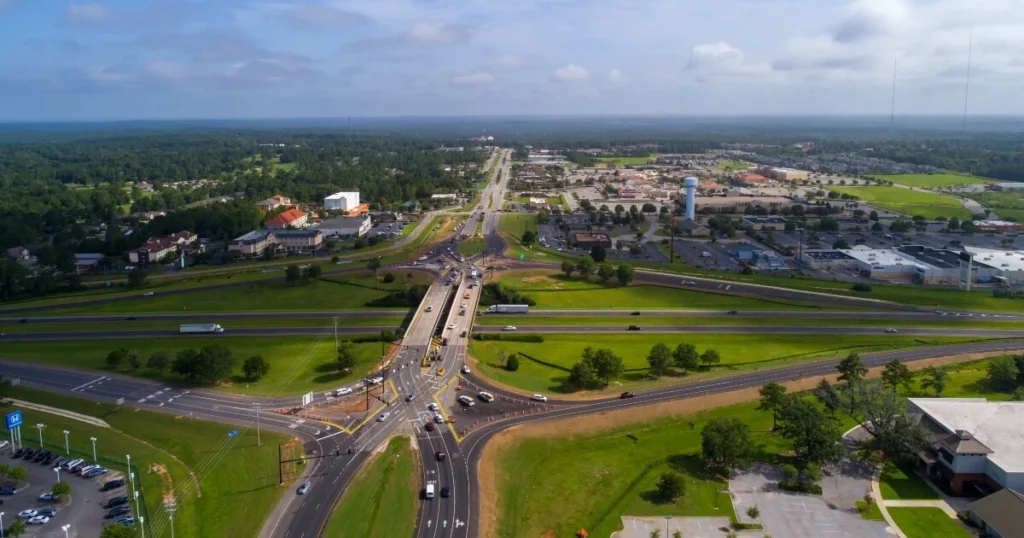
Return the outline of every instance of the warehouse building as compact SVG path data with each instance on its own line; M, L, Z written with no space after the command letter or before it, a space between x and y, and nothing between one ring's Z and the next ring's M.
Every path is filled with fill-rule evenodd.
M346 212L358 209L360 205L359 198L359 192L338 192L324 198L324 208L333 211L342 211Z
M804 250L799 258L801 263L810 269L826 271L853 270L857 269L857 263L854 258L842 251L838 250Z
M965 250L972 255L975 268L984 267L996 273L991 275L992 280L1002 279L1004 283L1012 285L1024 283L1024 251L1007 251L967 246ZM974 274L974 281L986 282L987 273Z

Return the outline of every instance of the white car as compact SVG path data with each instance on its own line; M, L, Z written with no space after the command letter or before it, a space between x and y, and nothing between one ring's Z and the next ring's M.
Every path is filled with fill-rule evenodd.
M467 308L467 304L466 302L462 302L461 304L461 308L463 309Z
M4 441L0 441L0 449L6 448L9 444L9 441L3 440Z
M376 385L382 383L385 379L381 376L377 376L369 380L369 384Z
M39 515L41 516L35 516L30 518L27 522L28 525L42 525L48 522L51 519L47 516Z
M390 412L385 412L378 416L377 421L378 422L383 422L387 420L390 416Z
M691 280L684 280L680 283L683 285L695 286L695 282Z
M18 518L29 519L35 517L38 513L38 511L33 509L27 509L18 513Z
M549 399L545 396L540 394L534 394L531 398L532 400L542 402L547 402L548 400Z
M342 396L347 395L352 393L354 391L350 388L346 387L342 388L340 388L335 391L335 396Z
M151 292L146 292L142 295L145 297L149 297L154 295L154 292L153 292L149 291Z
M503 329L503 331L508 331L513 332L517 330L518 329L514 326L505 326Z
M467 365L463 365L461 368L461 372L464 374L470 374L471 372L470 368Z
M428 404L427 408L431 411L437 411L439 407L435 402L432 402Z
M885 329L886 334L887 333L896 333L898 332L897 329L893 328L889 328Z
M455 323L449 323L447 326L447 327L449 330L457 328Z

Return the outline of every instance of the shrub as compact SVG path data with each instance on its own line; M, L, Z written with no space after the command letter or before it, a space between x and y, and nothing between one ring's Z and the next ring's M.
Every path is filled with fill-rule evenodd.
M855 283L852 287L852 291L865 292L871 292L872 290L871 286L867 284L863 283Z
M778 485L781 490L818 495L822 495L822 489L820 485L814 483L802 481L793 481L783 480L778 483Z
M507 358L505 366L506 370L513 372L517 371L519 368L519 360L517 354L513 353Z

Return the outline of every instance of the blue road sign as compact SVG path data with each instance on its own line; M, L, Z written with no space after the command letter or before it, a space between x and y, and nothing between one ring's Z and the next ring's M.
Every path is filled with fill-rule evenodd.
M23 424L23 418L22 413L19 409L6 415L6 426L8 430L10 430L20 426Z
M233 430L231 430L228 434L228 436L232 438L236 436L239 433L237 429Z

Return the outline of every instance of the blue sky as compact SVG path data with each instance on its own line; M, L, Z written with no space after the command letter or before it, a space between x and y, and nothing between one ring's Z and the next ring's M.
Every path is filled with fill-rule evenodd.
M65 2L61 0L0 0L0 121L445 115L607 114L888 114L894 61L897 66L897 114L958 113L962 111L968 44L974 31L970 112L1024 115L1024 11L1019 0L289 0L264 2L248 0L106 0Z

